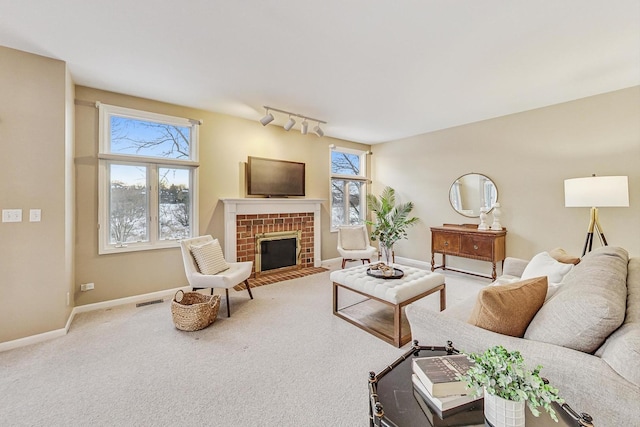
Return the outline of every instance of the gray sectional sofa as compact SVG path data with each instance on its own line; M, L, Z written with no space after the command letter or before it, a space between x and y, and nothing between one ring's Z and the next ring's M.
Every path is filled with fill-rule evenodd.
M412 337L422 345L443 345L450 339L456 348L466 352L481 352L492 345L501 345L510 350L519 350L530 369L539 364L543 366L542 373L555 386L568 404L578 412L587 412L593 417L594 425L599 427L640 425L640 257L630 257L624 249L606 246L589 253L565 276L553 295L548 298L532 320L522 338L503 335L471 325L467 321L477 299L473 295L466 301L438 313L415 304L407 306L406 315L411 325ZM527 264L525 260L507 258L502 279L513 279L521 276Z

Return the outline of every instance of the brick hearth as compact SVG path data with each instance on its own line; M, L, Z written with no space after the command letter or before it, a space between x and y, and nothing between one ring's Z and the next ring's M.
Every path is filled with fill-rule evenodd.
M305 212L303 213L280 213L258 214L240 214L236 215L236 254L238 262L247 261L254 262L254 267L252 271L252 278L255 274L255 235L261 233L265 233L291 231L296 231L300 230L302 232L301 245L301 268L308 268L314 266L314 212Z

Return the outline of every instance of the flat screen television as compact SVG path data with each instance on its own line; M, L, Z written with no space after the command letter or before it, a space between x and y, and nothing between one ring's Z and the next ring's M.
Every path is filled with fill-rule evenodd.
M253 196L277 197L298 196L305 196L305 163L263 158L249 156L247 166L247 194Z

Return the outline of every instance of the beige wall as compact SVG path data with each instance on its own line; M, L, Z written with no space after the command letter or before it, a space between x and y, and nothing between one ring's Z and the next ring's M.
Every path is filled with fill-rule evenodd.
M0 47L0 142L2 149L0 160L0 209L23 209L23 221L19 223L0 223L0 343L23 337L63 328L72 309L67 304L67 293L72 285L73 269L72 261L73 211L72 183L69 176L73 139L69 132L73 127L73 114L66 114L73 110L73 90L64 62ZM29 209L41 209L42 222L29 222Z
M448 223L479 223L478 219L466 218L452 210L448 200L449 187L457 177L470 172L482 173L493 179L497 186L502 207L502 225L508 229L507 242L507 255L528 258L538 252L560 246L575 254L581 254L589 218L589 208L564 208L563 179L596 175L629 175L630 208L600 208L600 218L609 244L624 247L635 255L640 255L640 86L593 97L426 134L373 146L373 161L374 193L387 185L394 187L403 201L411 200L416 204L415 213L422 222L409 231L409 239L397 244L396 255L430 262L430 227ZM458 267L488 272L487 264L458 259L454 261Z
M503 225L508 228L507 251L510 256L526 257L558 245L574 253L581 253L589 209L563 207L563 179L596 175L629 175L630 208L601 208L601 220L610 244L623 246L635 255L640 255L640 86L630 89L373 146L300 134L238 118L82 87L74 87L64 62L0 47L0 141L4 149L0 161L0 209L23 209L23 223L0 223L0 343L65 327L72 306L109 300L186 285L178 248L97 256L97 109L80 104L74 107L72 100L96 101L179 116L202 119L200 157L200 232L223 238L223 209L219 198L244 196L243 163L249 155L304 161L307 165L307 197L327 199L322 210L322 259L337 257L335 235L329 231L329 144L374 151L371 162L375 193L388 184L397 189L399 198L416 202L415 214L423 219L396 248L397 255L425 261L430 260L430 225L471 221L453 211L448 202L449 185L464 172L484 173L496 182L503 207ZM457 259L458 267L488 271L485 264ZM42 209L42 221L34 224L28 221L28 209ZM96 290L81 293L78 288L85 282L95 282ZM71 306L67 305L67 292L71 292Z
M368 150L369 146L309 134L303 136L296 129L286 133L280 126L262 126L259 122L107 92L85 87L76 87L76 98L81 103L76 108L77 235L76 240L76 270L75 299L77 306L187 285L179 248L105 255L98 255L97 223L98 213L97 177L98 115L95 108L86 105L84 101L104 103L172 115L203 120L200 130L199 209L200 234L211 234L224 242L222 198L244 197L244 163L249 155L305 162L307 177L306 197L326 199L322 209L322 259L337 257L335 234L329 231L329 144ZM95 282L95 290L84 292L79 291L80 283Z

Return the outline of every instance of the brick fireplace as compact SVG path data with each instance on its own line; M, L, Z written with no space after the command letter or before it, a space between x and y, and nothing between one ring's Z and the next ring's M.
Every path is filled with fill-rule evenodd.
M287 199L245 198L243 199L222 199L225 210L224 214L225 228L225 254L228 261L256 261L256 234L301 231L301 251L300 268L321 266L321 249L320 217L321 199Z

